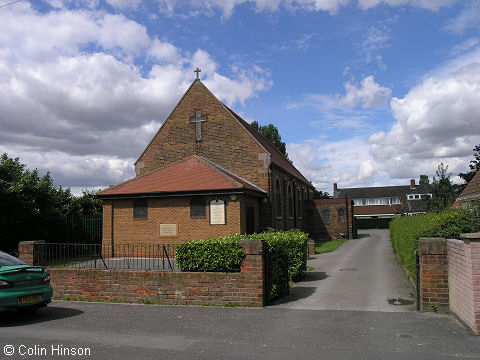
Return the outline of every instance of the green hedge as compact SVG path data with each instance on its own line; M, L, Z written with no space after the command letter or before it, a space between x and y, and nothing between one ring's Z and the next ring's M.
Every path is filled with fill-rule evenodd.
M237 235L226 237L196 241L189 241L178 246L176 250L176 261L182 271L239 271L244 257L241 247L241 240L251 238L265 240L268 249L267 264L267 297L269 301L288 293L289 281L298 280L305 270L308 255L307 248L308 235L296 229L287 231L275 231L271 229L267 232L249 235Z
M188 241L177 246L176 251L176 262L182 271L240 271L240 266L245 256L242 250L241 244L242 236L235 236L205 239L196 241Z
M390 234L393 248L399 260L407 270L409 278L415 279L415 258L414 253L418 246L418 238L425 237L459 238L462 233L476 232L480 231L480 211L467 209L450 209L439 213L431 213L395 219L390 224Z

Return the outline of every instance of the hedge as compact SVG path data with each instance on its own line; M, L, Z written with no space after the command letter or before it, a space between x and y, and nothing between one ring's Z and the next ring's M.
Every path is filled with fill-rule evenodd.
M393 248L399 260L406 269L410 278L415 279L415 257L414 253L418 246L418 238L425 237L459 238L462 233L476 232L480 231L480 211L473 209L449 209L439 213L430 213L394 219L390 224L390 235Z
M244 257L241 247L241 240L253 238L265 240L268 249L267 264L267 297L270 301L288 292L289 281L298 280L305 270L308 255L307 248L308 235L296 229L287 231L275 231L270 228L267 232L249 235L240 235L195 241L188 241L178 246L176 250L176 261L182 271L239 271Z
M204 239L196 241L188 241L177 246L176 251L176 262L182 271L240 271L240 266L245 256L242 250L241 244L242 236L235 236Z

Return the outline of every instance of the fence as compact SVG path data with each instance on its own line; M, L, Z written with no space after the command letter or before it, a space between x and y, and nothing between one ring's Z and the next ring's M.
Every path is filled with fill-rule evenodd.
M58 240L65 242L83 244L87 243L90 244L100 244L102 241L102 214L96 214L98 215L78 216L69 216L64 219L62 232Z
M115 244L114 248L110 245L92 244L53 243L36 243L34 246L34 264L49 267L87 268L98 269L123 269L146 270L179 270L175 262L175 255L176 245L170 244Z

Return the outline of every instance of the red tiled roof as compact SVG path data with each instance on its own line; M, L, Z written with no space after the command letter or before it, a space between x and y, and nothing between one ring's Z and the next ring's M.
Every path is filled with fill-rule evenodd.
M475 198L480 197L480 171L478 171L473 178L467 185L460 195L457 200L463 201L467 201Z
M265 191L242 178L224 169L207 159L197 155L193 156L147 174L139 176L108 188L97 193L98 196L118 195L137 194L200 191L227 190L251 190L265 193Z
M255 129L232 110L225 105L224 105L241 124L256 140L266 151L270 153L272 162L273 162L285 170L308 184L310 183L281 152L262 135Z

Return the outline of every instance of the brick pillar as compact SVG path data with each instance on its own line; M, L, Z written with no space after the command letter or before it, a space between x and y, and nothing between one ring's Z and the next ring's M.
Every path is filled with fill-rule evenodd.
M462 234L462 240L448 240L449 268L449 277L450 303L451 311L457 315L476 335L480 335L480 233L473 233L469 234Z
M32 241L23 241L19 243L18 247L19 259L25 262L30 265L41 265L39 262L39 257L35 255L35 245L38 244L43 244L46 242L43 240L36 240Z
M449 312L448 270L447 241L442 238L420 238L418 241L418 249L420 268L420 311L436 311Z
M245 279L249 283L249 287L253 290L250 295L252 297L251 302L251 306L265 306L266 302L266 256L267 246L265 240L251 239L242 240L241 244L245 257L241 265L241 272Z

